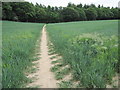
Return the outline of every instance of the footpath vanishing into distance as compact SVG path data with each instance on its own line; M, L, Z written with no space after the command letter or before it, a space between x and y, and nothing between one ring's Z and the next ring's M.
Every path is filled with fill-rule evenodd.
M40 60L39 60L34 63L37 63L37 66L35 66L38 70L33 74L35 75L30 74L32 75L30 76L35 76L36 80L28 85L28 87L37 86L41 88L57 88L57 82L55 78L54 77L54 73L51 72L50 69L52 65L51 64L50 56L48 54L47 38L46 29L46 25L44 25L42 31L42 35L40 39L41 39L40 45L40 49L41 53L40 51L41 56Z

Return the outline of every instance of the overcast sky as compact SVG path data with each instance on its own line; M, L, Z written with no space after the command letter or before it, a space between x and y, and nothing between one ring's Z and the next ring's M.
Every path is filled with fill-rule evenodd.
M120 0L25 0L31 2L35 4L36 2L39 3L40 3L46 6L48 5L53 6L64 6L62 7L67 6L68 3L70 2L76 4L82 3L83 4L91 4L92 3L96 5L100 4L100 5L112 7L118 7L118 3Z

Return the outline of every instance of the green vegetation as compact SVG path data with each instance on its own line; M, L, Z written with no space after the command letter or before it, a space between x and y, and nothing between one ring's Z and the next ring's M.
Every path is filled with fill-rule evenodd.
M85 5L81 4L76 5L72 3L68 3L67 7L57 7L49 6L45 6L41 4L36 3L36 5L31 4L33 3L25 2L3 2L2 5L2 19L5 20L17 21L28 22L33 22L48 23L52 23L65 22L78 21L95 20L104 20L119 19L120 17L120 8L116 7L105 7L100 5L96 6L93 4L89 5L83 4Z
M42 28L43 24L26 23L12 22L7 21L3 21L2 40L3 40L2 45L3 45L2 49L2 53L3 69L3 73L2 77L3 79L2 84L3 82L3 88L20 88L23 84L27 82L28 79L25 76L25 72L24 72L28 66L30 66L32 61L34 60L33 56L35 52L35 46L36 42L40 35L40 31Z
M63 64L59 64L57 65L56 65L50 69L52 70L50 71L54 72L58 70L59 70L60 67L65 66Z
M70 71L70 68L64 66L66 65L63 64L58 64L54 66L51 68L52 73L53 72L55 72L55 78L58 80L62 79L66 76L64 75L68 75Z
M59 83L60 88L73 88L73 83L72 85L71 81L61 81L63 82Z
M49 59L54 59L58 56L53 56Z
M106 21L93 21L85 22L87 21L79 22L66 23L52 24L48 24L47 26L47 30L51 41L54 45L55 52L56 52L62 56L63 56L63 62L69 64L71 68L73 74L73 78L76 80L80 81L80 86L82 85L83 87L90 88L105 88L107 84L110 84L116 72L117 73L118 72L118 68L119 64L118 59L118 21L116 20L110 20ZM53 71L55 71L59 68L56 68L54 66Z
M53 64L60 63L62 63L62 59L59 59L55 61L50 62Z

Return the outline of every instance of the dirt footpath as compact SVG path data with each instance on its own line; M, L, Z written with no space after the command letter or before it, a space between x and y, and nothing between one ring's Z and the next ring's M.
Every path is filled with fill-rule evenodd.
M51 61L48 54L47 39L46 29L46 25L45 24L42 31L41 42L40 41L41 45L40 43L41 50L40 48L41 52L41 59L37 61L37 65L36 68L38 69L36 73L35 74L35 78L38 78L36 80L29 85L29 86L33 87L31 86L40 86L40 88L57 88L57 84L56 86L57 81L55 80L54 75L50 70L50 69L52 65L51 66ZM31 76L33 76L32 74Z

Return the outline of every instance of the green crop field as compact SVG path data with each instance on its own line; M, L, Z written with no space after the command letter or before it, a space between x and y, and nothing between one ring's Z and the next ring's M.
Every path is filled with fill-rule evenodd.
M70 68L67 72L67 69L62 72L62 74L66 73L70 71L72 71L71 72L73 76L73 80L77 81L81 81L80 82L77 87L92 88L104 88L112 83L112 78L115 77L116 73L118 73L118 67L120 63L118 60L118 21L116 20L102 20L98 21L83 21L79 22L59 23L55 23L47 24L46 28L48 37L49 37L49 41L53 42L55 52L63 57L63 65L68 65L71 67ZM3 88L17 88L24 87L25 83L29 82L29 80L26 76L25 73L27 68L32 66L32 61L36 60L34 59L35 56L36 42L39 38L40 37L42 28L44 24L38 23L25 23L19 22L3 21L2 30L2 68L3 66L2 73L3 73L2 78ZM50 69L54 71L55 68ZM57 77L58 79L59 77L59 73ZM59 69L60 66L56 67ZM53 61L56 62L58 61Z
M88 88L105 88L107 84L110 84L112 80L112 79L118 71L118 64L119 66L118 59L118 34L118 21L116 20L109 20L105 21L100 20L102 21L85 21L77 22L49 24L47 26L47 30L49 37L49 38L54 45L55 51L61 55L63 56L64 62L65 63L70 65L71 67L74 79L80 81L80 86Z
M27 80L27 79L24 74L24 71L26 67L30 65L33 59L34 51L36 42L40 35L40 31L42 28L43 24L37 23L23 23L17 22L3 21L2 33L2 51L3 71L2 70L3 74L2 76L3 80L3 88L18 88L22 86Z
M120 66L119 53L120 49L118 48L120 43L119 38L120 34L118 29L120 16L120 9L117 4L113 5L115 0L112 0L105 5L105 0L100 2L93 1L92 3L89 1L82 3L77 2L78 0L70 2L67 0L62 4L60 2L57 6L57 2L53 1L46 1L41 3L41 0L22 0L25 2L1 2L1 8L0 33L0 72L1 70L0 77L0 88L22 88L26 88L30 89L35 88L80 88L119 88L120 84L119 82L120 80L119 75L120 77ZM36 1L36 3L33 2Z

